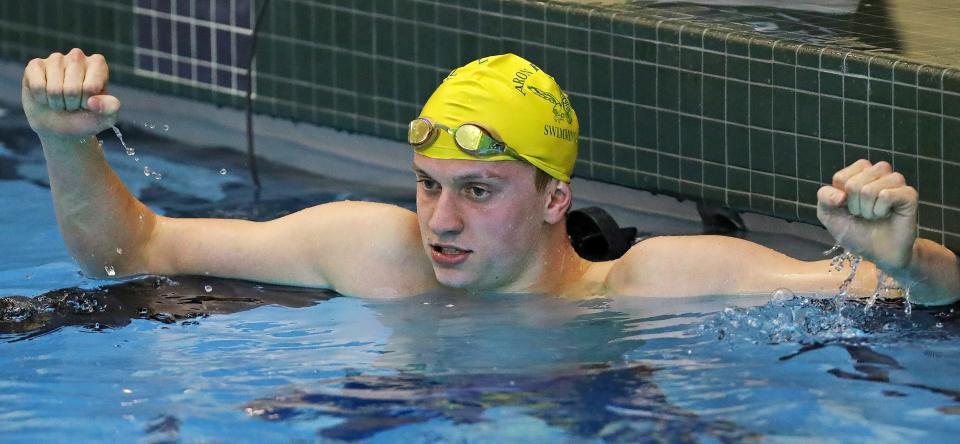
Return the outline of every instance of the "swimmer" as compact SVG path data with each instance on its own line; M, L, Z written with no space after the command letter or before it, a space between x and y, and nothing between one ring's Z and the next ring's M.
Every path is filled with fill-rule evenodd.
M455 70L441 83L408 128L417 186L417 212L385 204L362 202L329 202L268 222L216 219L171 218L157 215L130 194L106 162L95 135L117 123L120 101L107 93L108 67L103 57L76 50L28 62L21 87L24 112L43 145L57 217L69 251L88 275L105 278L108 265L117 277L141 274L208 275L335 290L346 295L393 298L440 290L470 293L501 292L541 293L566 297L615 296L632 297L770 293L783 286L799 293L835 293L845 273L828 273L829 261L803 262L748 241L722 236L667 236L644 240L615 261L589 262L576 255L567 236L564 220L573 200L569 180L577 154L578 119L566 95L550 75L528 61L511 54L482 58ZM916 237L918 195L888 163L860 160L839 171L818 193L818 216L843 247L867 258L849 292L869 297L876 285L877 266L911 289L911 301L926 304L948 304L960 299L960 271L956 256L942 245Z

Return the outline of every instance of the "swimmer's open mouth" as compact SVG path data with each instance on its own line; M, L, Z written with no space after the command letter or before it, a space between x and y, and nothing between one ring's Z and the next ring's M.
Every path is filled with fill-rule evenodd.
M439 253L446 255L452 255L463 254L472 252L472 250L462 249L458 247L448 245L436 244L430 244L433 251Z

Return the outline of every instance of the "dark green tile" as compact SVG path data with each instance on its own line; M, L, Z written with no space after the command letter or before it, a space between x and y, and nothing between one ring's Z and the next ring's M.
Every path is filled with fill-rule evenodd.
M774 176L771 174L766 174L758 172L751 172L751 193L760 194L766 196L774 196Z
M818 181L813 182L801 180L797 182L798 196L797 201L806 204L815 204L817 201L817 193L822 184Z
M681 181L680 184L680 194L685 197L692 197L695 199L701 199L703 192L704 187L700 184L691 182Z
M942 132L941 124L942 120L942 116L919 113L917 116L917 121L918 155L939 158L942 154L941 138Z
M892 83L884 81L871 79L870 82L869 95L869 99L871 102L888 105L892 103Z
M702 68L703 72L719 76L726 76L726 60L725 55L711 52L703 52L703 64Z
M702 105L703 103L701 98L702 84L703 77L699 74L687 72L680 72L680 82L679 86L680 92L680 110L685 113L700 115L702 111Z
M801 68L796 68L796 87L801 90L808 91L814 93L819 93L819 74L816 70Z
M653 149L657 148L658 133L657 116L656 111L649 108L642 107L638 107L635 112L638 121L636 134L638 146Z
M893 118L891 109L886 106L877 106L871 105L869 108L869 145L875 148L890 149L893 145L892 131L893 123Z
M919 192L921 200L939 204L943 202L942 175L940 162L921 158L918 161L918 181L914 184Z
M774 173L792 176L796 176L797 172L797 157L796 136L791 134L774 133L773 138Z
M672 45L661 43L657 45L657 63L662 66L677 67L679 66L679 47Z
M698 72L701 71L702 65L702 51L682 46L680 54L680 67L686 70Z
M791 220L797 220L797 204L793 202L789 202L778 200L774 200L774 215L780 218Z
M726 38L727 32L719 29L708 29L703 36L703 45L705 49L718 52L725 52L726 48Z
M658 171L657 160L657 154L655 151L645 150L638 150L636 160L638 170L652 173L656 173Z
M744 124L748 123L749 106L748 95L748 85L742 82L731 80L726 81L726 119L730 121Z
M955 207L960 207L960 192L956 192L956 190L960 190L960 166L948 163L943 163L943 188L945 192L943 194L943 201L945 205Z
M590 58L591 62L590 82L591 84L590 94L599 97L611 97L612 86L611 75L611 68L612 66L610 57L592 55Z
M660 177L658 181L658 187L659 191L665 194L673 196L678 196L680 188L678 179Z
M894 69L894 81L900 83L915 86L917 82L917 71L918 65L902 61L896 65Z
M845 155L844 154L846 164L851 164L857 160L862 159L868 159L869 155L869 149L860 146L850 145L844 145Z
M666 68L659 68L657 71L657 105L662 108L669 110L679 110L679 74L677 70Z
M751 169L767 172L773 172L773 137L770 131L755 129L750 129L750 147Z
M744 192L728 191L727 194L727 202L729 207L737 209L750 209L750 198L749 194Z
M725 131L725 125L721 122L709 120L703 120L703 138L704 142L703 149L703 159L716 162L725 162L725 142L726 138Z
M770 87L758 85L750 85L750 122L752 126L767 128L771 128L772 112L771 105L772 107L771 89Z
M792 178L781 176L776 176L774 182L774 195L776 198L790 201L797 201L797 180Z
M756 83L771 84L773 76L772 71L773 67L771 63L752 60L749 65L750 69L750 81Z
M637 177L637 172L631 169L627 170L619 168L614 168L613 173L613 182L620 185L633 188L638 188Z
M606 56L610 54L612 49L611 44L611 35L606 33L593 31L595 32L590 32L589 39L589 51L593 54Z
M659 175L675 179L679 177L680 161L679 157L667 154L658 154Z
M791 88L795 88L796 76L796 68L792 66L780 64L772 64L772 79L774 85Z
M703 115L709 117L720 119L725 119L725 82L723 79L710 76L705 76L703 79Z
M960 118L960 94L956 94L944 92L942 97L943 101L943 113L948 116L956 117Z
M942 79L944 75L944 69L930 66L922 66L917 71L917 84L921 87L939 90L943 88Z
M635 102L639 104L650 105L656 105L657 95L657 72L654 66L642 64L634 64L636 80L635 87L636 94L635 98Z
M636 156L637 150L633 147L613 146L613 165L617 167L632 169L635 169L636 163Z
M897 109L894 112L894 126L893 130L894 150L898 152L917 154L917 112Z
M677 29L669 23L665 22L661 22L657 27L656 32L657 40L659 41L676 45L680 43L679 38L679 33Z
M680 154L686 157L699 159L703 156L701 142L702 137L701 132L701 119L687 116L681 116L680 129Z
M917 89L917 95L918 109L920 110L938 114L941 113L941 91L933 91L922 89Z
M868 79L861 77L844 76L844 97L849 99L862 100L866 100L868 95Z
M774 88L772 91L772 127L779 130L791 132L795 130L796 117L795 94L793 90L787 89Z
M917 173L918 175L918 164L916 156L895 153L893 162L892 164L895 170L901 173L907 181L907 183L915 186L918 182Z
M774 202L772 198L765 195L755 194L751 194L750 199L750 206L751 210L765 214L774 214Z
M798 49L797 56L797 65L807 68L811 68L819 70L820 66L820 54L823 49L812 46L802 46Z
M942 236L942 232L940 231L929 230L921 227L918 232L919 237L925 239L931 240L938 243L941 243Z
M590 100L589 120L590 126L590 131L594 136L595 139L609 140L613 131L612 103L604 98L595 98Z
M917 108L917 91L916 87L907 85L898 84L894 84L894 105L898 107L913 109Z
M843 78L837 74L829 72L820 72L820 80L819 84L821 93L839 97L843 97Z
M635 43L635 54L634 59L651 63L656 63L657 59L657 45L653 42L642 40L637 40Z
M791 66L796 64L797 57L796 55L799 45L791 42L780 41L775 43L773 50L773 59L778 62Z
M726 127L726 159L729 165L737 166L745 168L749 168L750 157L749 154L749 131L746 127L738 125L728 124Z
M874 163L885 161L892 164L893 160L893 155L892 151L884 150L879 150L875 149L870 151L868 160Z
M820 131L819 126L819 120L820 110L818 96L804 93L798 93L796 96L796 113L797 131L801 134L813 136L818 136Z
M735 34L731 34L727 36L726 43L726 53L736 55L747 57L749 54L749 37Z
M632 37L626 37L619 35L615 35L612 40L612 54L617 57L628 59L632 59L634 54L634 41ZM632 33L632 28L630 32Z
M750 192L750 173L748 169L734 168L727 168L727 175L728 187L733 190L746 192Z
M636 145L636 128L634 124L636 117L634 114L635 107L631 105L619 103L614 104L613 118L614 122L613 135L616 142L631 146Z
M658 122L658 149L662 152L671 153L675 154L679 153L679 115L673 112L663 111L657 112Z
M862 103L851 101L845 102L843 111L844 117L843 122L845 138L845 143L852 143L862 145L867 145L869 141L868 126L867 121L868 117L867 112L867 106Z
M592 179L596 180L609 183L613 182L614 177L613 170L611 167L603 165L598 165L594 164L594 173Z
M948 208L945 208L944 213L944 230L948 232L955 233L960 233L960 211Z
M942 120L943 126L943 159L954 162L960 162L960 120L947 117Z
M608 142L600 140L594 140L591 146L591 159L596 164L601 164L611 166L613 165L613 146Z
M818 139L800 136L797 140L797 158L798 162L797 169L798 177L804 179L816 181L820 181L820 145Z
M843 149L842 144L822 141L820 153L821 155L821 175L820 179L821 183L829 183L832 179L833 174L841 169L845 166Z
M821 52L820 63L821 69L835 71L843 71L844 58L845 54L844 51L832 48L826 48Z
M680 178L685 181L698 182L698 183L703 181L703 163L697 160L689 159L680 159Z
M943 208L941 207L934 206L921 203L919 207L918 216L920 226L933 230L943 230Z
M726 59L726 75L731 78L748 81L750 76L749 63L747 59L734 56L728 56Z
M707 162L703 164L703 180L705 184L720 187L726 187L726 169L721 165Z
M820 98L820 124L821 138L833 140L842 141L844 128L843 119L843 102L839 99L824 96Z

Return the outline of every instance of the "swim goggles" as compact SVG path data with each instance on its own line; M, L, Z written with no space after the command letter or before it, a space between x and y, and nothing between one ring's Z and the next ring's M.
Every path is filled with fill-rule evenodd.
M461 151L476 157L484 157L502 154L506 154L519 159L523 159L515 150L509 147L503 142L496 139L486 130L474 123L465 123L454 129L441 124L433 122L427 118L421 117L410 122L408 130L408 142L416 149L423 148L434 142L438 136L440 130L445 131L453 137L456 145Z

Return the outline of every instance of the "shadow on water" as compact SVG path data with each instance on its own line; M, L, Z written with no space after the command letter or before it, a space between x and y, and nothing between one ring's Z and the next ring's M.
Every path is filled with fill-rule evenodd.
M150 277L92 289L70 288L51 291L35 297L13 296L0 297L0 338L11 342L34 338L56 331L65 326L81 326L96 330L118 328L128 325L133 319L148 319L164 323L184 323L213 314L233 313L267 305L279 305L293 308L306 307L337 296L334 292L296 287L256 284L242 281L205 277L184 276L174 279L163 277Z

